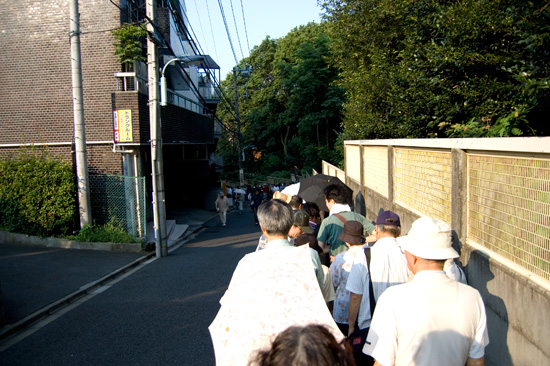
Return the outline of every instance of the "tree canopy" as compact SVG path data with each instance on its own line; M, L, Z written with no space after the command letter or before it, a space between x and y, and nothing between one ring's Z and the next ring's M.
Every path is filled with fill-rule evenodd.
M456 137L535 136L549 135L550 93L550 0L521 1L513 0L319 0L324 11L322 24L312 23L296 28L280 40L267 37L238 67L243 70L248 64L254 69L250 75L236 74L242 132L243 146L255 145L255 150L246 150L245 170L266 173L293 167L318 168L322 158L338 165L342 158L341 141L349 139ZM236 131L230 131L220 146L226 156L225 164L236 171ZM234 126L235 116L227 105L219 109L227 125ZM229 75L223 84L226 95L234 95L233 75Z
M339 85L345 88L347 98L344 108L344 138L462 137L533 135L546 135L550 131L545 116L549 111L550 10L548 1L482 0L392 0L329 0L323 2L325 17L331 28L330 34L334 41L332 64L340 70Z

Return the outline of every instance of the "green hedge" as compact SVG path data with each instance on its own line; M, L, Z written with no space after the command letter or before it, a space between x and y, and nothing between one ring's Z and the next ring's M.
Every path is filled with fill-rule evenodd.
M24 149L16 158L5 160L0 160L0 229L12 232L41 236L57 236L71 233L78 222L78 212L76 198L76 186L75 175L70 164L54 158L46 151L35 149Z

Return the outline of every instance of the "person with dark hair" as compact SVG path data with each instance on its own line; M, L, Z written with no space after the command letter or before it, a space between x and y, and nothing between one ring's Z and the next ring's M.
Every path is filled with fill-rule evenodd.
M303 203L303 199L299 196L295 195L294 194L291 198L289 203L293 210L297 210L301 209L302 203Z
M344 241L349 248L349 250L338 254L331 265L330 270L333 285L336 289L336 297L334 305L333 314L334 319L340 329L344 334L348 335L348 313L350 297L350 293L346 288L346 284L352 267L355 261L359 259L363 251L362 247L365 242L365 238L363 235L363 228L361 222L351 220L346 222L340 235L340 239Z
M363 226L364 232L367 236L372 234L375 226L362 215L351 211L351 209L348 203L350 199L342 185L332 184L325 187L324 192L326 204L330 211L330 216L324 219L321 223L317 237L319 244L323 249L325 253L329 253L331 257L335 257L338 253L349 250L346 244L339 237L343 229L344 223L349 220L359 221ZM374 241L374 236L367 238L367 242Z
M320 262L318 264L319 269L317 269L317 260L319 260L319 256L323 255L323 251L318 245L316 237L311 233L303 233L297 237L294 245L296 246L309 245L312 256L313 263L316 268L316 275L318 270L323 274L322 283L320 283L321 289L326 302L329 303L335 299L335 293L329 268L325 265ZM319 276L317 276L319 281Z
M249 366L356 366L350 347L346 340L338 342L336 340L329 330L320 325L311 324L306 326L291 326L277 336L274 341L270 349L258 351L254 358L249 362Z
M256 225L258 225L259 224L257 215L258 209L262 202L264 201L265 197L259 188L256 188L253 195L251 197L250 203L250 207L252 208L254 215L254 220Z
M319 230L319 226L321 222L320 212L319 208L317 204L313 202L306 202L302 204L302 210L303 210L308 214L309 218L309 223L310 227L313 229L313 233L316 237L317 235Z

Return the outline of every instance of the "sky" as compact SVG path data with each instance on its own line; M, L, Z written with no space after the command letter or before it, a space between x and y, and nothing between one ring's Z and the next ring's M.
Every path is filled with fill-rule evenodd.
M297 26L313 21L319 24L321 8L317 6L317 0L185 0L187 15L193 32L204 54L208 54L217 62L221 69L220 75L223 81L236 64L234 55L230 44L221 12L219 2L221 2L237 61L249 56L249 50L258 45L268 36L273 39L284 37L288 33Z

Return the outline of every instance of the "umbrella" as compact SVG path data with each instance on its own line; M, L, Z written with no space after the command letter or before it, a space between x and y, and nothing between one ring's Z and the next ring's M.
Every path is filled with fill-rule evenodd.
M216 365L247 365L250 356L257 350L269 348L271 343L278 334L290 326L295 325L320 324L327 326L338 341L344 339L327 307L315 276L309 246L303 246L280 251L267 249L247 255L239 262L226 292L220 301L221 307L215 319L209 327L216 358Z
M246 193L243 189L239 188L237 188L232 191L236 194L246 194Z
M299 190L300 186L300 183L294 183L296 184L292 184L284 188L281 192L291 196L298 195Z
M354 191L345 184L339 178L323 174L317 174L310 177L300 180L300 187L298 195L307 202L312 202L316 203L321 211L330 211L326 205L323 191L326 186L333 184L338 184L345 188L348 195L348 203L351 204L351 198Z

